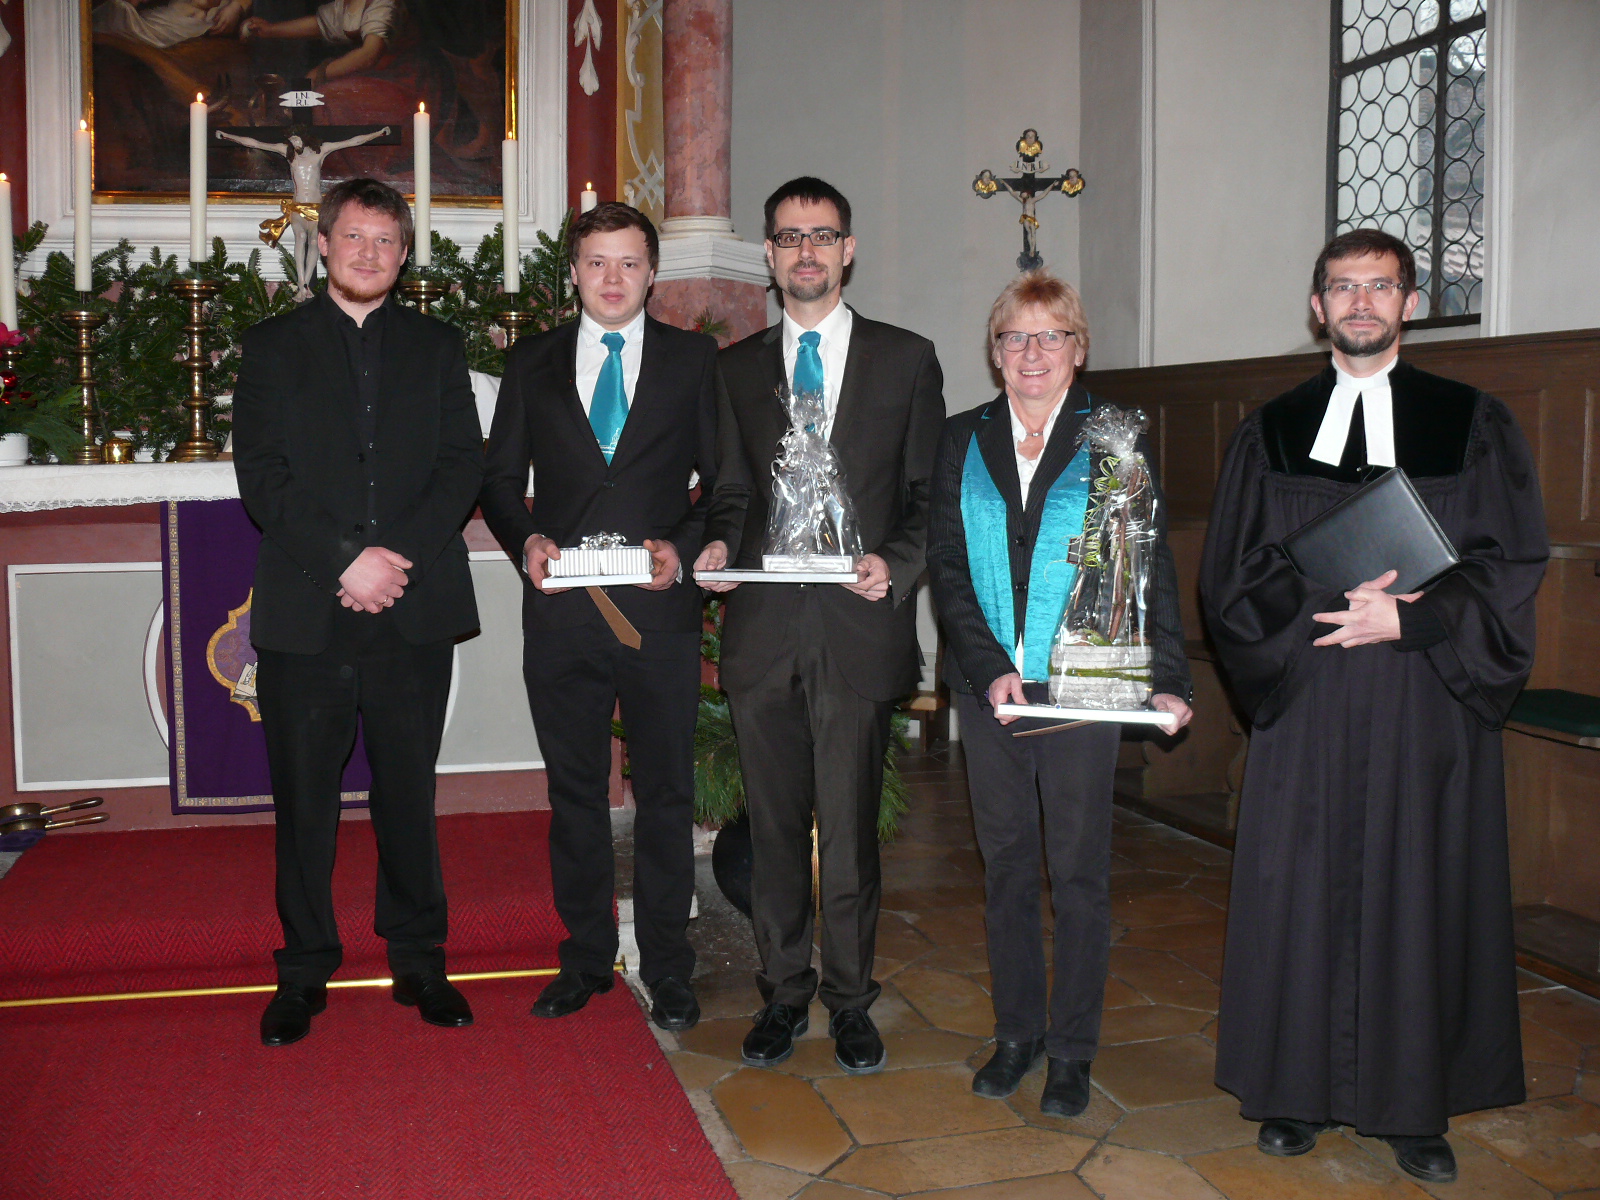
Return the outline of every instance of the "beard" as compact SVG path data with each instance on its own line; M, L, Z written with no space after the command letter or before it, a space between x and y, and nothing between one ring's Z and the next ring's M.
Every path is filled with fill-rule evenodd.
M394 282L393 278L381 284L375 281L369 284L363 284L356 278L341 271L335 271L330 266L328 273L329 287L341 297L353 304L363 304L382 299L393 288Z
M782 290L788 295L798 301L808 303L819 299L827 294L833 286L830 272L824 271L819 278L811 282L802 282L797 280L791 270Z
M1331 344L1342 353L1353 358L1368 358L1384 352L1393 345L1399 334L1399 322L1382 324L1378 330L1364 336L1353 335L1345 332L1340 325L1329 326L1328 332Z

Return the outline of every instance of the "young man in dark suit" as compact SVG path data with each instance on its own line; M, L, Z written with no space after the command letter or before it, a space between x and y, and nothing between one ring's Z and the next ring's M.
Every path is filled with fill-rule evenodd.
M263 532L252 598L251 636L259 657L258 688L276 810L277 902L286 944L275 954L280 984L261 1021L261 1040L271 1047L300 1040L325 1004L325 984L342 959L330 890L343 768L353 748L359 714L373 779L369 804L380 853L375 929L387 940L394 998L437 1026L470 1025L471 1008L445 977L446 904L435 832L435 765L443 730L455 642L479 627L461 527L471 514L483 473L480 434L461 337L446 324L396 304L390 294L413 236L410 211L400 193L371 179L356 179L333 187L320 206L318 246L327 264L328 290L291 312L262 322L246 333L233 407L235 465L243 503Z
M821 179L802 177L781 186L766 202L766 253L785 304L781 322L723 351L719 364L726 392L721 412L718 484L697 569L760 568L771 498L772 464L789 421L776 389L820 390L826 400L830 441L838 454L865 548L852 585L753 584L728 597L720 666L738 737L754 846L753 919L762 965L757 983L766 1002L742 1048L745 1063L770 1066L789 1057L820 984L812 956L811 832L814 815L820 844L822 967L820 985L839 1064L851 1074L881 1070L885 1048L867 1011L882 989L871 979L880 888L876 822L893 703L916 688L920 675L913 590L923 570L931 471L945 413L940 369L932 342L908 331L864 318L842 303L843 277L856 249L846 197Z
M634 911L643 982L652 990L654 1021L664 1029L688 1029L700 1012L690 982L696 957L686 935L693 894L693 746L700 681L701 593L683 569L699 553L716 460L715 341L650 319L643 311L658 259L657 233L647 217L627 205L608 202L577 218L571 233L571 273L584 310L580 319L518 342L509 357L491 431L482 509L492 530L525 575L524 669L533 721L545 759L551 807L550 855L556 906L570 934L560 947L561 972L534 1004L535 1016L565 1017L611 986L619 939L613 914L614 866L609 805L612 715L619 701L627 734L636 806ZM615 533L651 551L654 577L648 584L586 589L540 588L560 550L598 533ZM691 479L698 471L703 496L691 503ZM531 511L526 499L530 464L534 472Z

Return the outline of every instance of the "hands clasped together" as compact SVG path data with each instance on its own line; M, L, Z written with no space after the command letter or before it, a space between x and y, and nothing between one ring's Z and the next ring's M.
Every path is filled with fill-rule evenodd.
M402 555L382 547L374 546L364 549L339 578L340 588L337 594L344 607L374 614L392 605L404 592L410 581L406 573L414 564Z

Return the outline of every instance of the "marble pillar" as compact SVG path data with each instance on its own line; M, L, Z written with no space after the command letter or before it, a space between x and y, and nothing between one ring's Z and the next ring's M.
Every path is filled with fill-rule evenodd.
M673 324L691 328L706 314L726 327L723 343L760 331L767 323L765 258L760 245L739 240L731 219L730 147L731 143L731 0L665 0L663 8L663 93L665 140L665 186L661 265L650 304L651 315Z
M667 154L665 164L665 231L687 229L734 236L731 214L730 154L731 142L731 0L666 0L663 10L663 98Z

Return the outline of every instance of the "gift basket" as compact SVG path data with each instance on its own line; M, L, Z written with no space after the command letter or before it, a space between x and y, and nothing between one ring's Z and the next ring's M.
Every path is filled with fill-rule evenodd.
M1146 705L1152 692L1152 650L1147 618L1152 556L1156 534L1156 494L1145 457L1136 446L1149 421L1142 411L1103 405L1085 420L1083 431L1096 460L1081 542L1077 548L1078 574L1051 648L1048 689L1053 706L1095 710L1136 710Z

